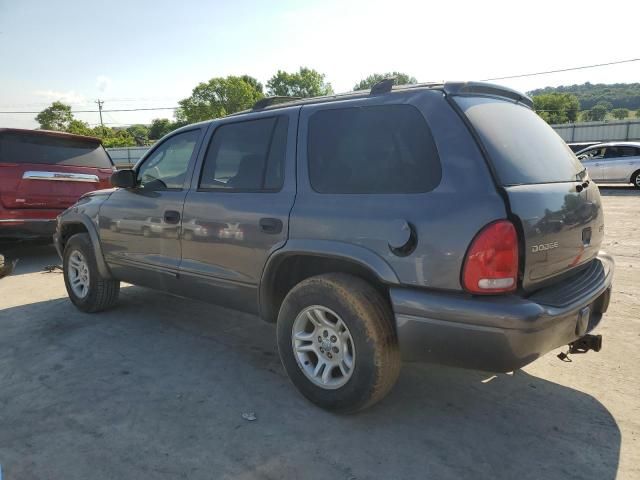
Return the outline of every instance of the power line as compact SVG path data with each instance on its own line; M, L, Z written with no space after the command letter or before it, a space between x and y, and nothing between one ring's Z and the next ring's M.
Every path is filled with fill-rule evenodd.
M629 59L589 65L574 67L538 72L489 78L479 80L481 81L490 81L530 77L563 72L574 71L620 64L636 62L640 61L640 58ZM181 108L177 106L171 107L152 107L121 109L102 109L102 105L103 101L97 100L99 110L74 110L70 113L82 113L123 112L149 111L172 110L176 110ZM41 111L0 111L0 114L39 114ZM202 108L207 108L207 105L201 105ZM551 112L555 110L545 110Z
M112 112L124 112L143 111L166 110L175 110L180 107L154 107L144 108L122 109L104 109L101 111L105 113ZM36 114L40 113L40 111L0 111L0 114ZM98 113L100 110L74 110L70 113Z
M631 59L590 65L575 67L552 70L547 71L523 74L489 78L480 81L489 81L509 79L520 78L526 77L543 75L547 74L580 70L608 66L619 64L635 62L640 61L640 58L634 58L636 59Z

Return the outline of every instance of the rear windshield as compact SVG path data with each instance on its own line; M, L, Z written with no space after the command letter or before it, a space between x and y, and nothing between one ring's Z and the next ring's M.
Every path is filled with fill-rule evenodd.
M552 128L533 111L524 106L503 100L485 97L455 97L456 101L472 124L488 153L502 185L512 185L576 181L584 169L571 150Z
M112 162L101 144L70 138L63 138L43 135L6 132L0 134L0 163L25 163L78 166L105 168L112 168Z

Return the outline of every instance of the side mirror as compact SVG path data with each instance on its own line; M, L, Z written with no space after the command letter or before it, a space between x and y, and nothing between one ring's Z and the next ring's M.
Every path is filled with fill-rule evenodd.
M113 173L110 179L111 185L115 187L122 188L134 188L137 184L137 175L135 171L130 169L123 169L125 170L120 170Z

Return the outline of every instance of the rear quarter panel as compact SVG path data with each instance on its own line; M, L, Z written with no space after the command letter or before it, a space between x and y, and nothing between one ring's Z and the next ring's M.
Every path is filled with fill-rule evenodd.
M465 253L472 239L483 226L497 219L506 218L505 202L498 194L488 169L478 148L463 122L444 97L444 93L435 89L394 93L387 95L302 107L298 141L298 194L291 214L290 239L295 240L299 246L303 240L328 240L353 244L371 251L391 267L402 284L449 290L461 290L460 275ZM403 103L414 105L424 116L434 136L442 167L441 183L431 192L411 194L319 194L310 186L307 154L308 124L310 117L320 109L343 108L349 106L380 105ZM417 234L417 246L410 255L403 257L395 255L389 248L389 240L394 236L400 221L406 221L413 225Z

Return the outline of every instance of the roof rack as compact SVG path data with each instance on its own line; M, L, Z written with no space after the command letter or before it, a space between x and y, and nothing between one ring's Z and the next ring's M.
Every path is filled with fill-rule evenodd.
M391 78L386 78L378 82L371 87L370 94L376 94L387 93L391 91L393 86L397 83L397 77L389 77Z
M252 110L258 110L263 109L269 106L294 100L298 100L302 97L292 96L273 96L269 97L266 97L259 100L253 105Z

